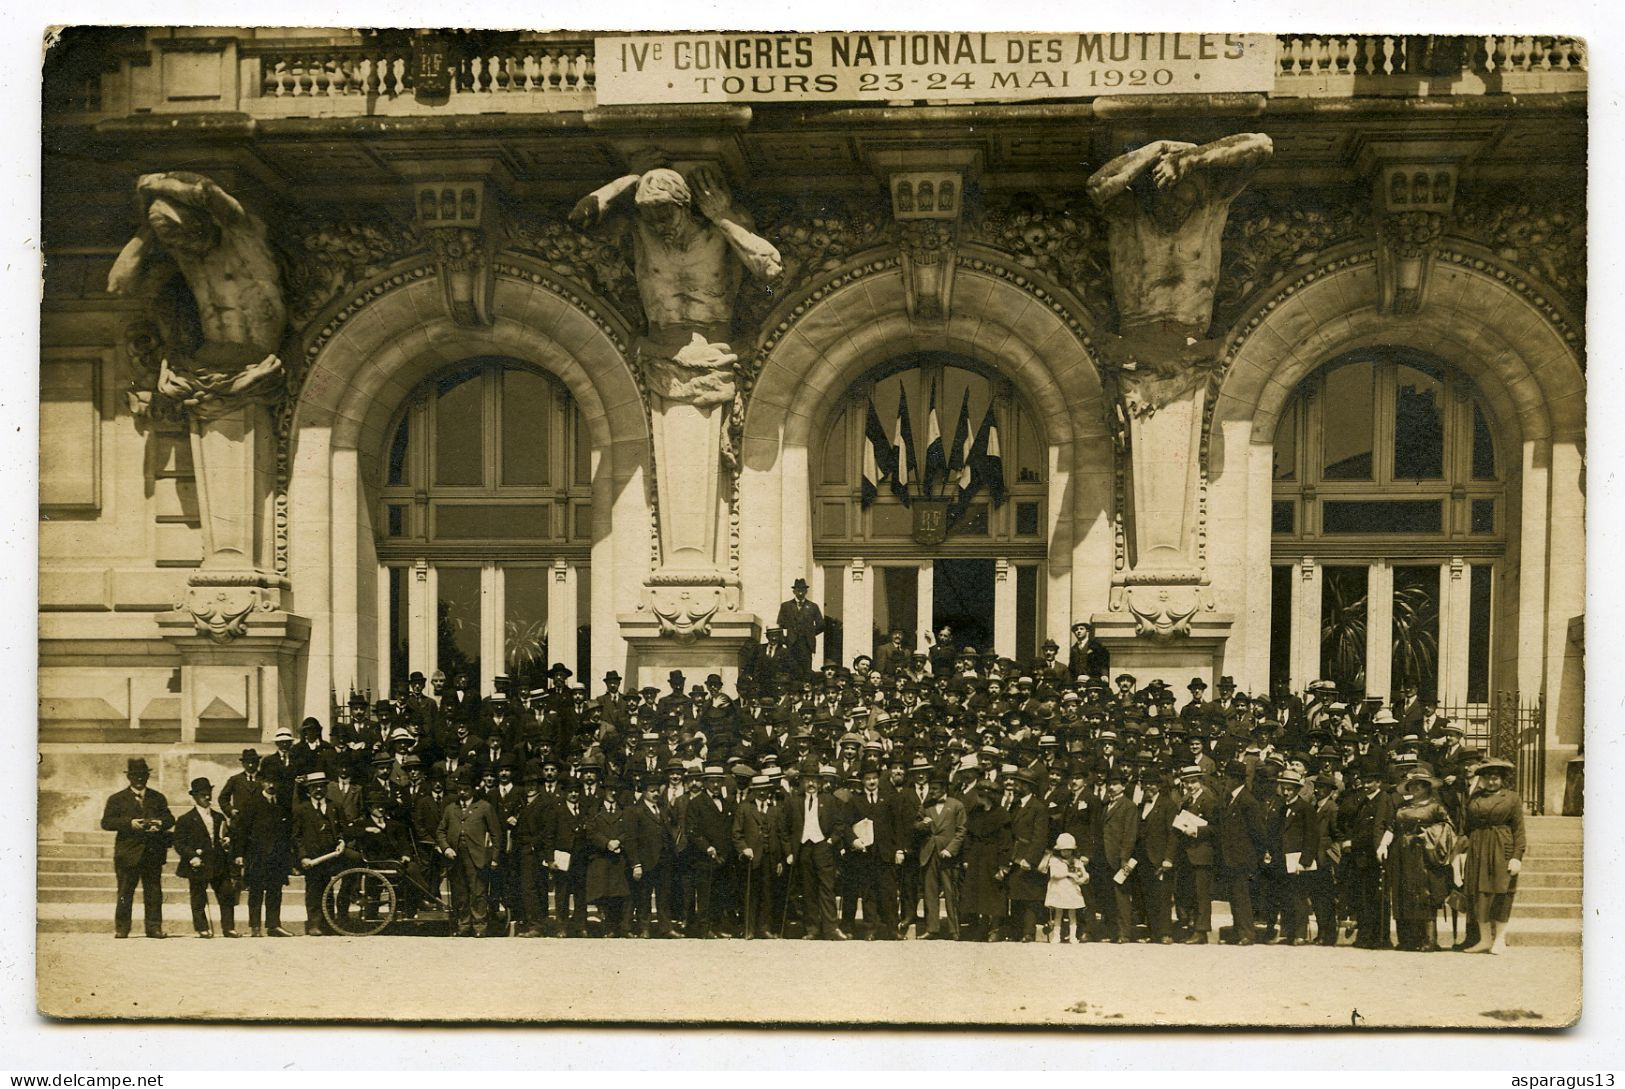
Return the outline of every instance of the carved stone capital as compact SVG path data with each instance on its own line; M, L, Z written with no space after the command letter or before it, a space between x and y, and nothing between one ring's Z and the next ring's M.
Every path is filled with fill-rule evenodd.
M217 579L205 584L189 586L183 600L176 603L176 610L191 614L197 634L205 636L217 643L225 644L245 634L249 618L256 612L273 612L280 606L280 592L252 584L226 584Z
M1433 255L1444 230L1444 216L1439 212L1409 210L1387 216L1383 221L1379 254L1379 278L1384 311L1395 314L1413 314L1420 308Z
M1134 617L1137 636L1163 642L1190 635L1192 620L1204 606L1203 588L1197 585L1131 585L1123 588L1122 597L1123 607Z
M899 228L898 236L908 313L916 320L944 321L950 316L963 196L963 176L956 170L901 172L890 177L893 212Z
M719 578L686 578L656 573L644 588L642 606L658 622L660 634L686 646L711 633L712 622L719 614L735 612L738 605L738 588Z
M490 200L483 181L437 181L417 184L415 206L417 221L436 260L448 315L458 324L467 327L483 327L491 324L491 305L494 286L492 255L498 226L494 204Z

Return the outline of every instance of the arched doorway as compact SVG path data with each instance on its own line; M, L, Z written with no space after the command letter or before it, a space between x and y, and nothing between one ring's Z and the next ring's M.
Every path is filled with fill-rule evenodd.
M451 366L418 383L396 416L382 459L376 525L387 657L381 664L384 688L399 687L411 670L444 670L449 681L466 674L472 691L489 691L493 677L506 674L520 691L543 686L549 662L571 656L583 671L590 668L590 553L592 542L591 435L581 411L562 381L542 370L505 357L476 357Z
M1271 516L1272 545L1271 682L1301 683L1307 671L1387 701L1406 691L1455 706L1488 703L1495 688L1493 644L1507 547L1506 466L1486 404L1470 378L1430 355L1403 347L1379 346L1342 354L1305 377L1283 409L1275 432Z
M968 357L945 351L902 354L868 370L846 390L811 458L814 562L823 569L823 585L844 590L825 599L831 621L824 648L827 660L849 661L850 648L884 644L891 632L901 632L904 646L923 650L927 633L949 628L955 645L1017 658L1034 656L1044 635L1049 443L1040 422L1006 377ZM845 638L850 623L869 627L855 639ZM854 581L852 566L862 565L869 577Z

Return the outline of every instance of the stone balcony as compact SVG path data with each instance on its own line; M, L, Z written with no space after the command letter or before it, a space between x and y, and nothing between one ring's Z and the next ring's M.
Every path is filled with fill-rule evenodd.
M447 92L435 101L424 101L415 84L411 38L326 30L248 30L237 28L166 28L127 32L79 52L47 86L46 117L52 122L81 124L142 115L232 114L252 119L376 117L393 118L584 111L595 107L593 38L581 32L494 34L450 59ZM1446 38L1370 35L1279 35L1274 98L1400 98L1584 92L1587 79L1586 45L1578 38L1505 35Z

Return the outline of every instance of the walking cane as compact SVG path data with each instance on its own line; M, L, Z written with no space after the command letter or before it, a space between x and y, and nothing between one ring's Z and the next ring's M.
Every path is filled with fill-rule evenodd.
M798 856L792 856L792 861L786 872L786 884L783 911L781 917L781 924L779 930L781 936L785 936L792 892L797 884L792 876L797 870L799 864L795 860Z
M751 910L752 890L752 875L754 868L754 859L746 859L746 875L744 905L745 909L745 916L743 920L744 939L749 940L754 938L754 917Z

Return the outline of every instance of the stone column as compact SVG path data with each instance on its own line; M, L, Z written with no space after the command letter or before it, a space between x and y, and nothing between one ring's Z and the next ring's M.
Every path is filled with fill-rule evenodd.
M1322 648L1322 570L1312 557L1306 555L1293 568L1291 615L1292 621L1290 681L1292 691L1303 692L1312 680L1319 679Z
M916 605L915 626L917 643L916 652L926 652L929 648L924 637L928 631L934 633L934 567L932 561L924 559L915 570L916 578ZM894 627L896 618L892 618Z
M1014 566L1005 557L995 560L993 644L993 648L1000 657L1017 658L1016 649L1017 580Z
M1384 560L1377 560L1368 568L1366 634L1365 686L1367 696L1379 696L1386 702L1390 699L1392 691L1393 568Z
M1438 635L1438 673L1437 696L1442 706L1460 707L1466 703L1469 641L1470 635L1470 586L1469 569L1462 557L1454 557L1440 568L1440 623Z

